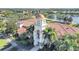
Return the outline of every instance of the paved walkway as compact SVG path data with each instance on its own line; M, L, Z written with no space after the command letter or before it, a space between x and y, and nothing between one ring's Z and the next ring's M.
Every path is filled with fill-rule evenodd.
M6 40L14 46L18 46L17 45L12 39L8 38Z
M35 47L33 47L32 49L31 48L29 49L29 47L26 48L25 49L21 47L20 45L17 44L16 41L13 41L12 39L9 38L6 39L12 46L9 47L9 48L6 48L4 51L9 51L11 48L15 47L18 48L18 51L38 51L40 48L39 46L35 46ZM29 50L28 49L29 49Z
M4 51L9 51L14 47L15 47L19 50L17 51L38 51L40 47L38 46L33 47L32 49L29 47L24 48L20 45L17 44L16 41L15 41L10 38L6 38L7 42L8 42L13 46L11 46L8 48L4 49Z
M29 51L37 51L41 48L38 46L36 46L34 47Z
M4 49L4 51L10 51L13 47L14 46L10 46L9 48Z
M24 49L16 43L16 42L9 38L5 39L13 46L11 47L15 47L18 48L19 51L25 51L25 49ZM11 46L9 49L10 50ZM7 50L8 50L8 49L4 49Z

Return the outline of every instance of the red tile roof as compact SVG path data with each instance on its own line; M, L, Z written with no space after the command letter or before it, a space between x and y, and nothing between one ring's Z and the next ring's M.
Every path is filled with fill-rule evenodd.
M75 27L72 27L66 24L56 23L50 23L49 22L48 27L52 27L51 28L56 30L54 31L56 31L58 36L62 36L66 34L71 34L71 35L76 33L79 32L79 28Z
M17 29L17 33L20 34L26 32L26 28L25 27L27 27L35 23L35 19L27 19L29 20L24 20L20 21L21 25L22 23L24 27L19 28Z
M18 34L22 34L22 33L26 32L26 29L22 27L23 28L18 28L17 32Z
M61 24L63 23L54 22L56 23L50 23L49 22L48 27L52 27L51 28L56 30L54 31L56 31L58 36L62 36L66 34L73 34L77 32L79 32L79 28L75 27L71 27L66 24ZM26 20L22 20L21 23L25 26L27 27L33 24L35 24L35 19L30 19ZM17 31L18 34L19 32L19 34L27 31L26 30L23 26L21 29L20 27Z
M31 25L35 23L35 19L27 19L29 20L24 20L20 21L25 27L26 25L26 27Z

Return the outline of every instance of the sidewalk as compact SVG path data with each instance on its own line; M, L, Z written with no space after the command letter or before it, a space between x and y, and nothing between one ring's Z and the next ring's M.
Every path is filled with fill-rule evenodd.
M9 38L5 39L11 44L12 44L13 47L17 47L19 51L25 51L25 49L24 49L16 43L16 42ZM6 50L7 50L7 49L6 48Z
M12 49L13 47L14 46L10 46L10 47L3 50L4 51L8 51Z
M38 46L36 46L34 47L29 51L37 51L41 48Z

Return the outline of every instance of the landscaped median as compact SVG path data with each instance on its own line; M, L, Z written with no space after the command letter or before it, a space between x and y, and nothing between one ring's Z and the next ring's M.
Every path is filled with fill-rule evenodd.
M0 49L4 48L6 44L7 46L8 42L4 39L0 39Z

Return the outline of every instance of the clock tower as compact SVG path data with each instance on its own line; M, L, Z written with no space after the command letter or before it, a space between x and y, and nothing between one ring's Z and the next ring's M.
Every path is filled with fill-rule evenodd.
M38 13L37 15L36 13L36 21L34 27L34 46L40 46L38 47L43 48L44 39L43 36L43 30L45 29L46 25L46 17L45 19L44 15Z

